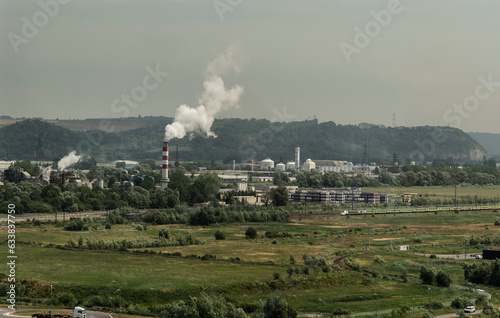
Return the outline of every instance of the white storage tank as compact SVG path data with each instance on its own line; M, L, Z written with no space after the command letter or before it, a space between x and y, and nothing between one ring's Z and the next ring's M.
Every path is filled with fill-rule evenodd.
M260 162L260 168L262 169L271 170L269 169L274 169L274 161L269 158L266 158Z
M296 169L296 165L295 162L291 161L292 162L288 162L286 165L286 169L288 170L291 170Z
M286 168L285 164L284 164L280 162L280 163L277 164L276 167L277 170L284 171L286 170Z
M303 167L303 171L309 171L317 169L316 168L316 164L310 159L308 159L304 162Z

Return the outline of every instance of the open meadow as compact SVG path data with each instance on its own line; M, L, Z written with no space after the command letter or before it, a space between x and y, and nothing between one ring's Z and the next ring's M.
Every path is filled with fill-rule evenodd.
M461 287L464 283L463 264L483 261L463 258L463 254L481 255L481 247L495 248L500 236L500 226L494 225L500 214L493 211L447 212L397 215L392 214L347 216L292 213L288 222L214 224L207 226L193 226L182 224L160 225L127 222L106 228L104 218L86 219L90 231L64 231L62 222L55 224L51 222L35 225L31 222L18 224L16 229L17 279L24 282L23 296L18 300L28 304L48 304L51 284L56 298L71 294L75 301L90 308L103 308L109 310L115 290L120 289L120 300L125 311L134 314L147 312L155 303L161 304L186 299L203 291L219 294L251 312L258 312L263 300L271 293L276 293L287 300L299 312L331 312L342 310L361 315L383 313L409 307L423 314L430 300L443 304L445 308L433 312L451 312L450 303L457 296L477 297ZM195 244L153 246L112 249L106 243L132 240L152 242L158 240L159 231L167 229L172 237L191 237L197 240ZM427 286L421 283L420 272L422 266L432 267L445 272L451 279L452 287ZM488 290L496 301L500 289L489 286L473 286ZM257 239L246 238L245 233L250 226L257 230ZM458 254L450 259L430 258L432 254ZM8 248L4 240L0 247L0 256L6 259ZM215 239L217 231L224 233L224 239ZM409 245L409 251L399 251L399 246ZM7 237L7 228L4 224L0 230ZM90 246L86 245L88 241L102 243ZM8 274L5 265L0 273ZM60 299L59 306L67 305Z

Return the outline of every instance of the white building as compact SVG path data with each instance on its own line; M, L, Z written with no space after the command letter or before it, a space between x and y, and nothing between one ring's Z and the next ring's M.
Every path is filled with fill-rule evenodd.
M308 171L315 170L316 168L316 163L311 160L312 159L308 159L304 162L302 171Z
M274 169L274 161L269 158L265 159L260 162L260 168L262 169L269 170Z
M277 164L276 167L277 170L284 171L286 170L286 168L285 164L284 164L280 162L280 163Z
M315 161L317 170L324 172L342 172L349 173L353 171L353 166L352 162L343 161L337 160L317 160Z
M295 162L291 161L289 162L287 162L286 167L287 170L291 170L296 169L296 165Z

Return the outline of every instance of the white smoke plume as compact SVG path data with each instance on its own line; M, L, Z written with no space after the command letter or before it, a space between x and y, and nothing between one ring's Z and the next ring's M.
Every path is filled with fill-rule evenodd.
M66 169L68 167L78 162L82 157L81 155L79 156L76 155L76 151L73 151L61 159L58 163L58 169L62 171Z
M50 178L50 174L52 171L52 167L49 166L49 167L44 168L41 173L42 174L44 179L48 179Z
M208 136L217 137L211 130L211 127L214 121L215 116L221 111L239 107L238 103L243 90L242 86L236 85L232 89L227 90L220 75L230 71L239 73L244 62L243 55L240 53L241 49L241 43L234 43L228 47L225 53L217 58L208 65L206 71L206 79L203 84L204 91L198 101L199 105L195 108L185 105L181 105L176 111L174 122L165 127L165 136L164 141L168 141L174 138L183 138L188 134L192 135L195 131Z

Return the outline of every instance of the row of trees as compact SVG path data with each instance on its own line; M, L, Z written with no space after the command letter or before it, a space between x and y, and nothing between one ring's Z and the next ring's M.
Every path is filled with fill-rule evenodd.
M232 207L212 206L204 206L192 209L179 209L160 211L151 211L144 214L142 219L146 222L156 224L179 224L202 225L208 225L218 223L232 223L255 222L287 222L289 218L289 212L280 208L276 209L268 209L252 206L247 209L237 210Z
M295 172L296 178L295 184L301 187L317 188L324 187L334 188L351 187L377 187L386 185L391 186L402 186L406 187L415 186L452 186L458 184L489 185L496 185L500 184L500 169L483 164L478 165L469 165L462 168L434 166L430 167L412 166L404 166L395 176L392 172L384 171L380 172L377 178L369 178L361 174L352 175L340 172L320 172L315 170L307 172ZM292 184L288 175L281 171L276 171L273 176L273 183L277 185Z

